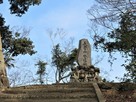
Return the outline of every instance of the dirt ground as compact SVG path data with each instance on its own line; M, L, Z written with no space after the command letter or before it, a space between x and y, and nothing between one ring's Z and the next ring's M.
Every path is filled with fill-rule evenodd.
M102 92L102 93L104 96L106 100L106 102L136 102L136 84L128 83L102 83L98 84Z

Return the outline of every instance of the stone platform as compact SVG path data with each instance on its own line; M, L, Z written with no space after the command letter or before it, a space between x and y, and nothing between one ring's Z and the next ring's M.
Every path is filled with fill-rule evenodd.
M69 83L67 84L63 84L45 85L41 85L25 86L10 88L4 90L0 92L0 102L105 102L99 98L101 98L101 96L98 90L100 89L97 87L97 83L96 85L93 83Z

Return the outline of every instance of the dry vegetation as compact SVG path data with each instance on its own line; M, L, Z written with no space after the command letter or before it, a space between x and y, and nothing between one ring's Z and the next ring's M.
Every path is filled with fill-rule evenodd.
M100 83L99 86L105 98L106 98L106 102L136 102L136 84L130 83Z

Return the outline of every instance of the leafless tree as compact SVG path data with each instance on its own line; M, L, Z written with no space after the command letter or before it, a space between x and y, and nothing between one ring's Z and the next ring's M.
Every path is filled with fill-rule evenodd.
M95 0L96 4L95 4L92 6L90 8L87 12L88 12L88 17L90 20L93 26L95 25L93 24L99 25L112 30L116 25L115 24L116 22L120 20L120 14L127 12L125 11L133 12L135 11L136 13L136 0Z
M58 28L54 31L51 29L47 29L47 34L48 34L50 39L52 43L52 48L54 48L56 44L60 44L61 45L61 49L67 54L71 54L70 53L74 48L74 38L70 37L70 38L66 36L68 35L64 30L63 28ZM67 82L67 78L71 75L70 74L68 71L64 73L62 73L62 80L61 78L62 82ZM55 74L55 78L57 81L57 76L58 76L56 68L53 68ZM52 65L51 67L53 67Z

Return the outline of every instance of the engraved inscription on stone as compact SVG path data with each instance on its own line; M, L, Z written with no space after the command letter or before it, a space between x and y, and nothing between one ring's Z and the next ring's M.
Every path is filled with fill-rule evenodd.
M79 43L79 49L77 50L79 50L77 59L79 66L86 67L92 66L91 65L91 49L89 41L86 39L81 39Z
M94 67L91 62L91 47L89 41L86 39L82 39L79 41L79 45L77 59L78 66L74 68L73 68L70 80L70 82L102 82L100 77L99 76L100 71L99 68Z

